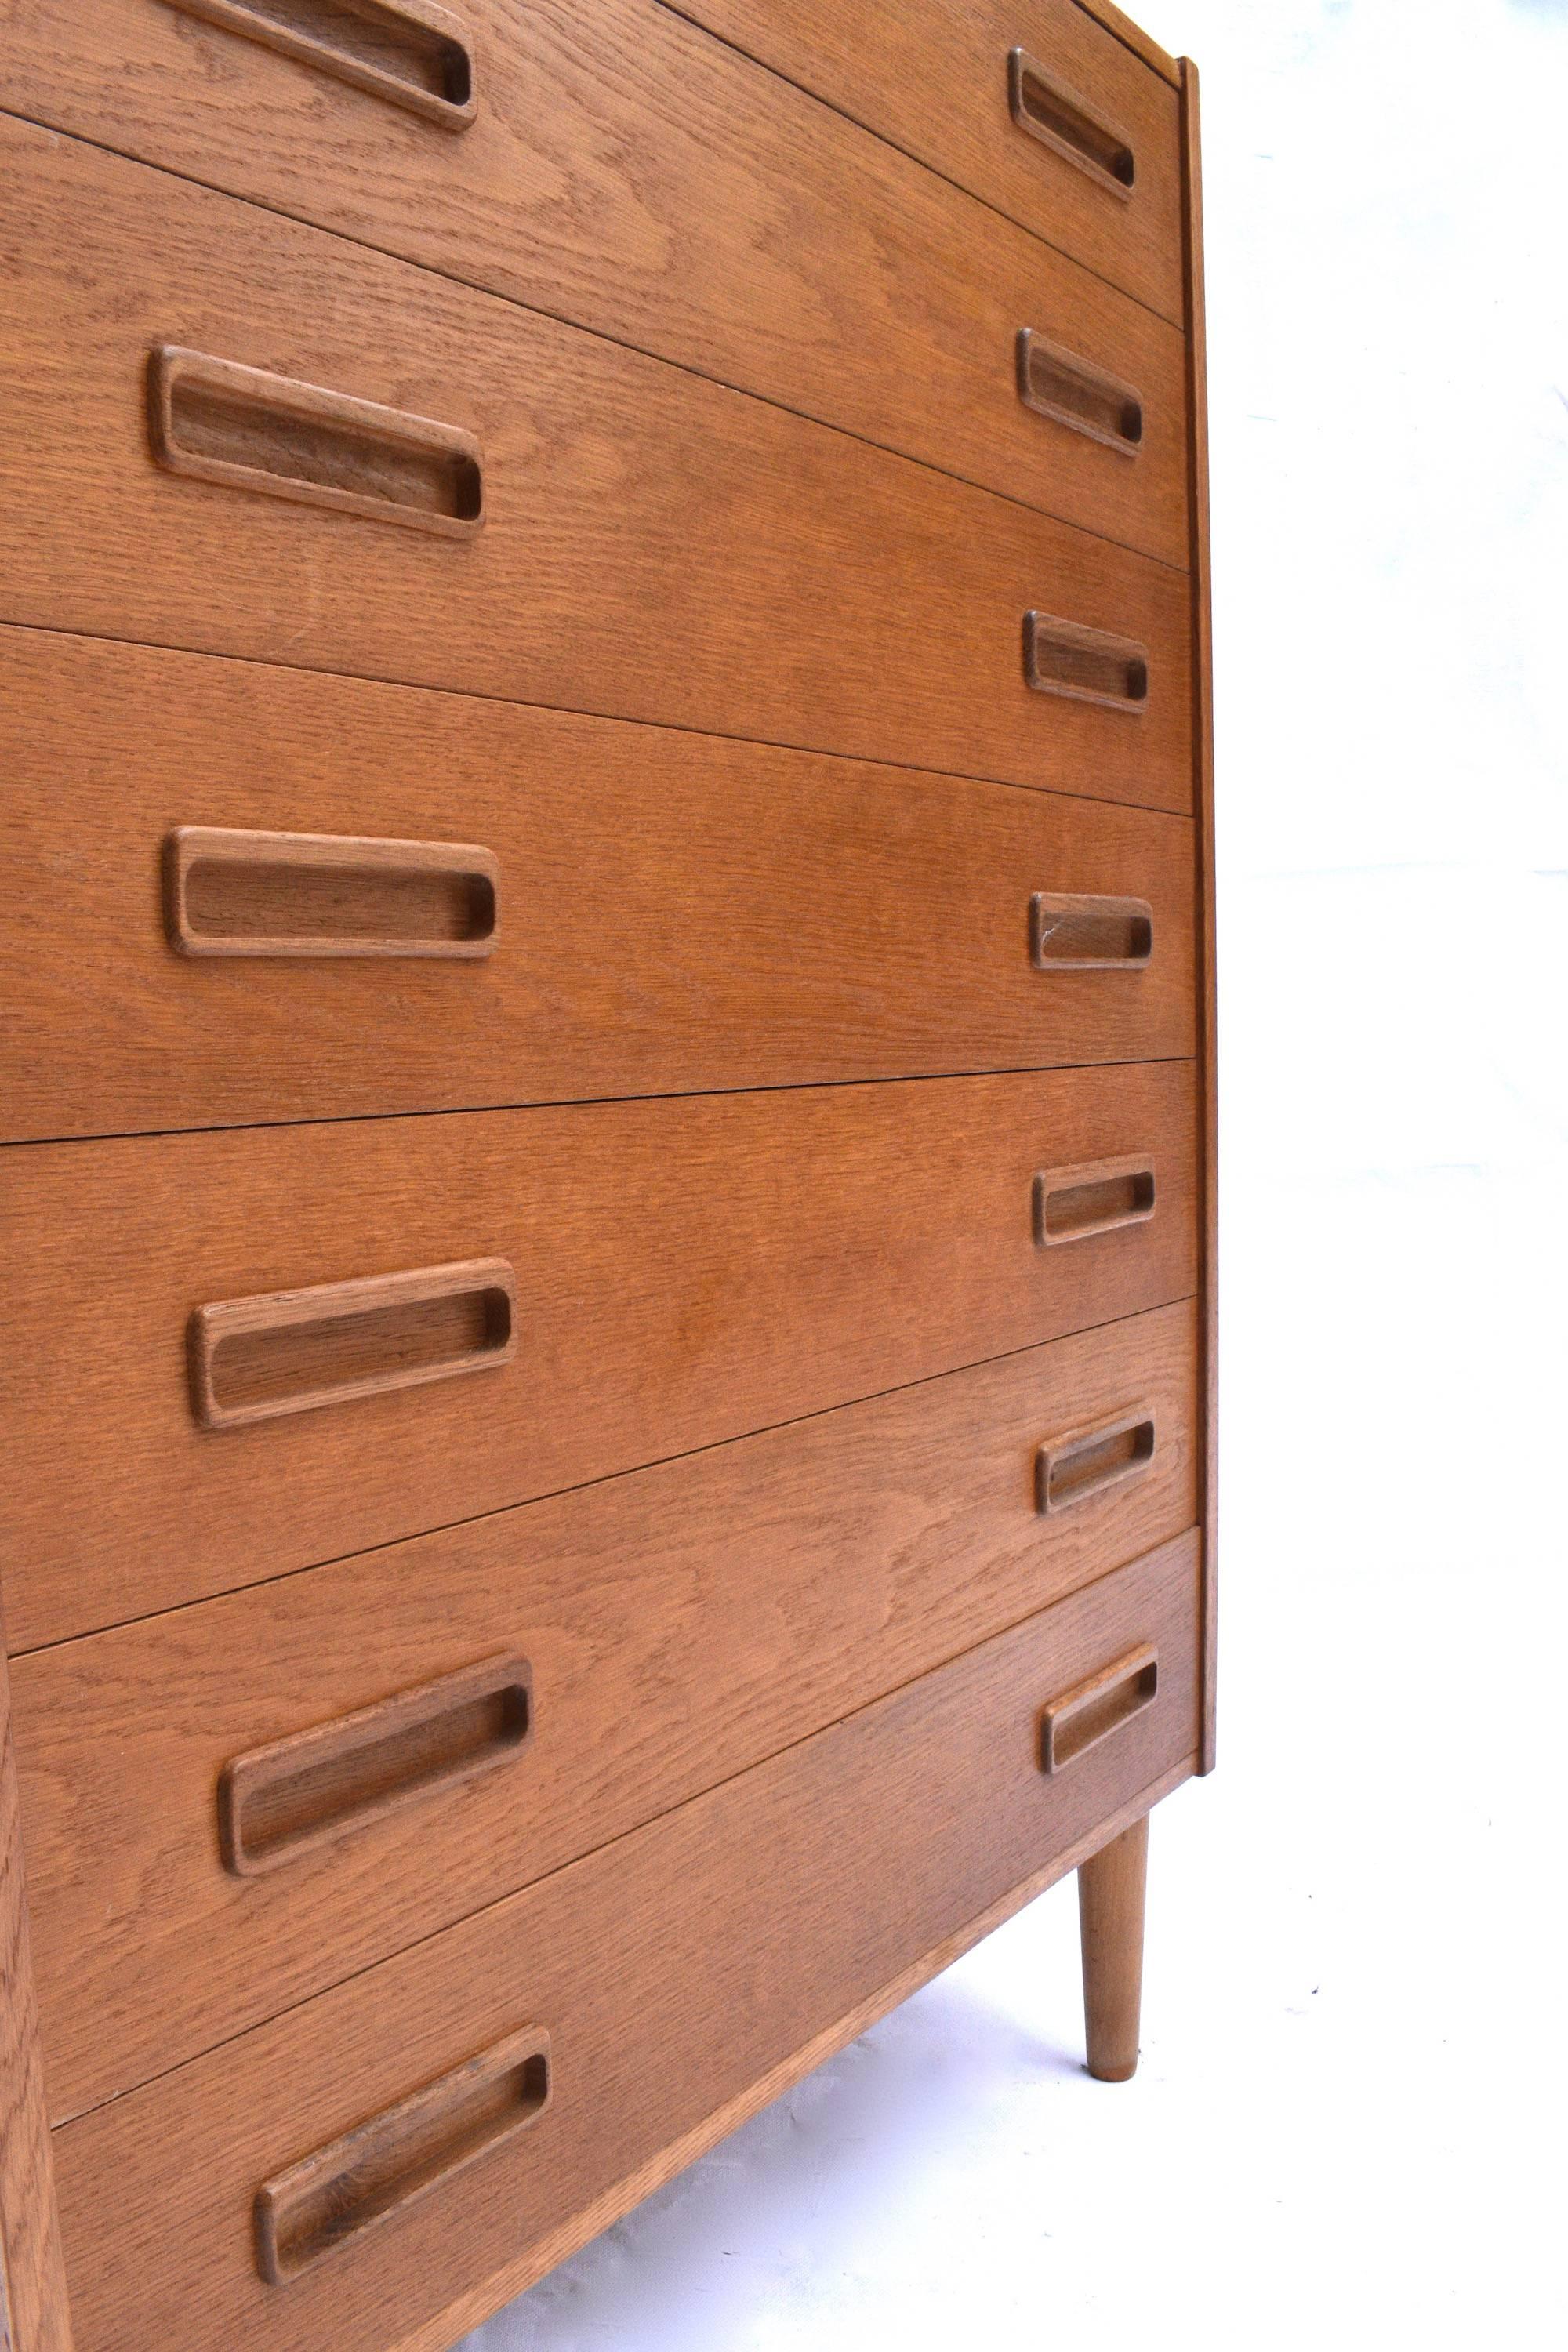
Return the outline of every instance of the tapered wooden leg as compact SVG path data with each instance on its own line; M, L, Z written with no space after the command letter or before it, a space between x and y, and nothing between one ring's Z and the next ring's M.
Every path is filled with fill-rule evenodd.
M1134 2075L1138 2060L1144 1920L1148 1822L1147 1814L1080 1866L1078 1873L1086 2027L1088 2072L1100 2081L1122 2082Z

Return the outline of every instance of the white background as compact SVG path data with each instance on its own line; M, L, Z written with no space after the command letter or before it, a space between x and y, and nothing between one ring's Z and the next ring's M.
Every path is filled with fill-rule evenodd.
M882 2344L1000 2352L1057 2341L1118 2347L1531 2346L1563 2339L1549 2260L1562 2235L1564 1610L1568 1287L1568 3L1540 0L1144 0L1149 31L1203 67L1212 414L1223 1053L1223 1617L1221 1769L1154 1815L1142 2072L1123 2088L1082 2074L1074 1894L1064 1885L484 2330L468 2352L865 2352Z

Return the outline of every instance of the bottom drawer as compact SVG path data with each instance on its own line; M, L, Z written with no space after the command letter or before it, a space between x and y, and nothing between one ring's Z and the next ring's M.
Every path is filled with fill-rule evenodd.
M792 2060L825 2055L835 2024L857 2025L942 1945L1196 1759L1198 1548L1187 1535L656 1822L130 2095L56 2129L55 2159L78 2352L140 2352L154 2342L193 2352L373 2352L437 2346L456 2336L650 2187L661 2153L687 2156L740 2119L748 2095L782 2089Z

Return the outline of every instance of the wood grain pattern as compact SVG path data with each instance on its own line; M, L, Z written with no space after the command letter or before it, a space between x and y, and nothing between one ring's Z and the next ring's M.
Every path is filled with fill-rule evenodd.
M1173 322L1183 321L1178 103L1176 89L1074 0L678 0L680 9L1002 212L1059 246ZM1008 55L1017 46L1039 59L1108 120L1123 124L1141 160L1138 195L1131 204L1092 182L1078 166L1015 127L1007 109Z
M1079 1867L1079 1885L1088 2071L1099 2080L1113 2084L1132 2078L1138 2065L1149 1821L1146 1814Z
M1078 0L1076 4L1175 89L1181 87L1179 64L1112 0Z
M856 2039L1062 1877L1078 1869L1101 1844L1143 1816L1190 1776L1194 1759L1186 1759L1122 1804L1098 1827L934 1947L709 2116L539 2240L454 2298L434 2320L399 2333L391 2352L445 2352L459 2336L486 2319L575 2252L742 2125Z
M199 2061L56 2132L63 2237L82 2352L176 2339L186 2352L265 2344L271 2352L366 2352L419 2326L751 2084L1190 1755L1197 1732L1194 1545L1185 1538L623 1841ZM461 2199L427 2196L362 2242L347 2242L279 2293L257 2275L247 2223L258 2183L529 2020L551 2032L552 2100L536 2125L465 2174ZM1129 1639L1143 1637L1172 1660L1156 1702L1080 1768L1052 1780L1037 1768L1037 1717L1044 1694Z
M0 1654L0 2343L7 2352L72 2352L72 2337L57 2221L51 2147L45 2097L28 1915L23 1833L12 1738L10 1690L5 1659Z
M0 762L13 787L0 801L0 991L15 1033L0 1126L10 1138L48 1136L1188 1055L1195 1048L1191 823L1181 818L489 702L26 631L0 629ZM184 822L269 832L429 836L459 824L491 855L501 910L494 950L479 964L206 961L193 969L169 951L155 867L161 839ZM1112 897L1130 890L1147 902L1158 946L1142 971L1046 973L1030 969L1029 900L1042 890ZM206 919L297 924L300 900L253 873ZM350 920L347 880L321 919Z
M1214 1752L1215 1264L1214 793L1197 81L1099 0L460 0L90 1L2 0L10 76L0 131L14 249L0 484L1 1005L22 1043L0 1210L12 1298L0 1393L16 1502L0 1565L16 1661L0 1661L0 2341L9 2352L436 2352L1055 1874L1079 1867L1089 2071L1116 2081L1135 2066L1147 1807Z
M670 1455L1191 1295L1195 1282L1191 1066L1165 1064L1121 1069L818 1089L12 1149L0 1210L0 1242L15 1272L0 1387L15 1491L4 1568L12 1642L25 1649ZM200 1430L190 1413L184 1334L200 1303L481 1256L505 1259L517 1274L518 1356L503 1370L220 1433ZM1047 1250L1035 1244L1029 1201L1035 1170L1136 1155L1160 1169L1160 1210L1149 1222Z
M541 1875L877 1697L1192 1525L1195 1507L1193 1307L1182 1305L516 1510L16 1660L12 1671L53 2116L61 2121ZM212 1794L228 1759L505 1649L528 1657L540 1708L529 1747L511 1769L439 1793L244 1883L219 1867ZM1032 1454L1089 1417L1112 1418L1131 1396L1148 1399L1162 1442L1142 1477L1046 1521L1034 1509Z
M0 477L0 618L426 684L980 775L1184 812L1191 808L1190 615L1185 574L675 368L276 215L6 118L0 135L16 236L29 251L3 355L9 431ZM162 473L148 450L141 381L149 348L171 342L463 427L485 448L487 520L470 541L450 541ZM1022 614L1035 606L1066 620L1148 646L1152 695L1140 718L1028 692L1019 651Z
M1204 1186L1202 1251L1205 1332L1205 1435L1203 1515L1205 1543L1204 1664L1205 1704L1201 1771L1207 1773L1215 1764L1218 1623L1217 1508L1218 1505L1218 1058L1216 1003L1215 769L1206 373L1199 89L1197 68L1189 58L1181 61L1192 436L1194 654L1194 764L1198 815L1195 838Z
M486 96L462 139L434 138L427 124L217 27L183 18L158 0L94 0L65 39L53 0L12 0L6 19L7 102L19 112L556 314L1184 566L1188 562L1181 310L1163 319L655 1L477 0L468 12ZM1144 449L1134 469L1066 428L1021 415L1011 378L1013 336L1028 326L1139 389L1148 417Z

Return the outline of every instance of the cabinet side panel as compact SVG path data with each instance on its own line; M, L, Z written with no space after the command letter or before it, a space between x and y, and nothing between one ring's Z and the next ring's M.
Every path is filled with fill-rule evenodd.
M1196 946L1200 987L1201 1158L1200 1276L1203 1307L1202 1395L1205 1424L1202 1453L1203 1601L1201 1665L1203 1701L1202 1772L1212 1770L1215 1762L1217 1626L1217 1187L1218 1156L1215 970L1215 793L1206 369L1198 73L1191 59L1182 59L1183 183L1190 384L1194 746L1198 823L1195 830L1197 916Z
M70 2352L71 2338L58 2232L50 2146L46 2115L28 1932L17 1783L11 1740L9 1681L4 1641L0 1639L0 2345L7 2352Z

